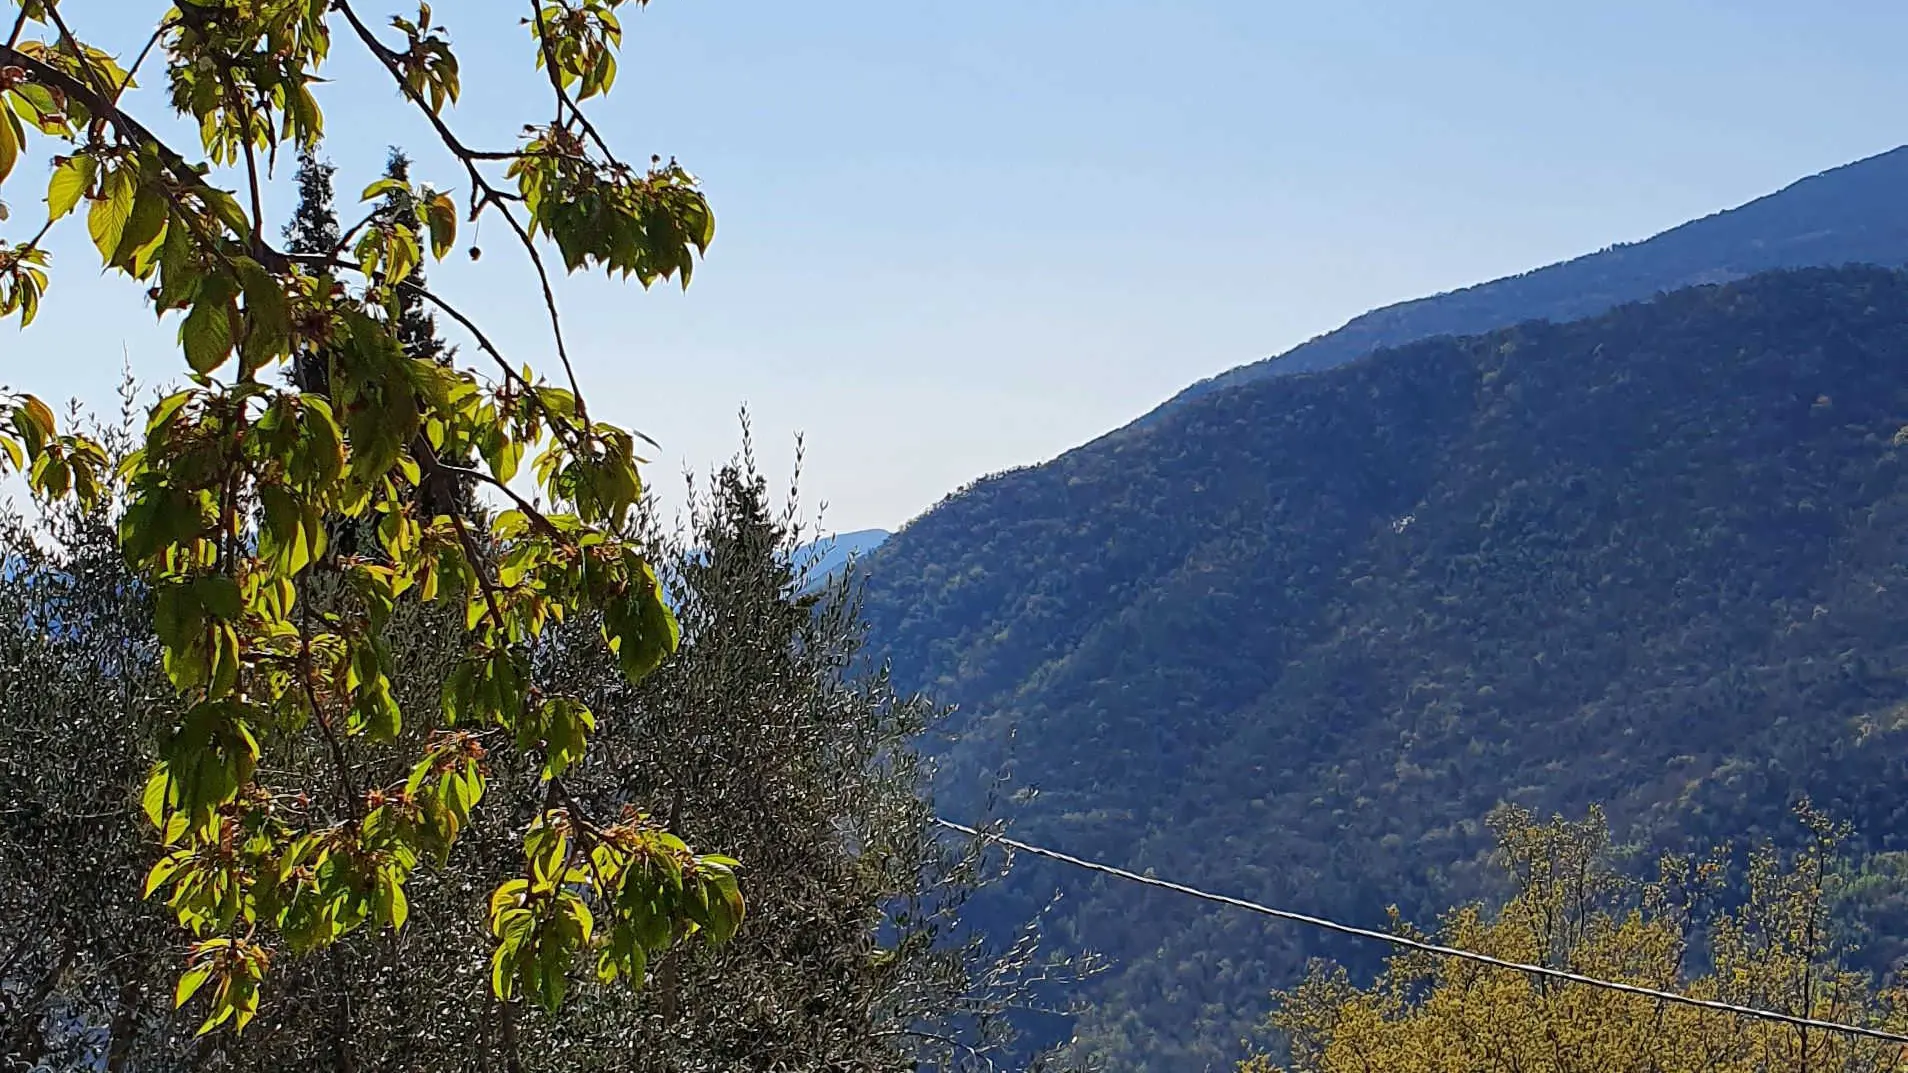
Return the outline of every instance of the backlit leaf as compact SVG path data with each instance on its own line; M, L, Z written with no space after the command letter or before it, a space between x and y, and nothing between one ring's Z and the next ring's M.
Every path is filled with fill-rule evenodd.
M180 338L187 362L193 370L203 374L209 374L224 364L231 354L233 344L231 319L228 306L224 303L202 300L188 314L180 327Z
M110 263L124 235L127 223L133 212L137 195L135 179L131 171L123 167L108 173L102 185L99 198L93 201L88 217L88 230L100 255Z
M0 181L4 181L14 168L21 151L24 138L18 118L10 110L0 117Z

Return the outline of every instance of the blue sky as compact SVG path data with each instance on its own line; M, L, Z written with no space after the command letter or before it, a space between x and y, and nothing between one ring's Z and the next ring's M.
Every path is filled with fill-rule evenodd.
M688 294L572 278L559 297L593 408L662 441L651 482L673 494L685 465L702 471L736 449L738 407L753 411L758 452L779 480L795 430L807 433L806 497L834 528L894 527L975 476L1053 456L1133 418L1189 382L1284 349L1374 306L1467 284L1645 235L1908 140L1908 7L1878 2L1608 0L1595 4L1229 0L1020 0L991 4L660 0L629 17L621 83L595 115L626 156L676 155L703 178L718 213L717 241ZM124 359L146 380L170 377L179 360L129 284L97 275L81 227L66 227L46 312L26 334L0 328L0 380L50 396L107 404ZM473 143L504 146L520 123L547 118L514 4L439 2L465 64L466 95L453 120ZM455 187L460 176L343 35L323 93L345 202L376 174L387 143L407 146L424 176ZM494 226L481 264L447 263L433 284L482 320L509 352L544 367L550 359L531 276ZM140 0L70 4L84 36L131 51L166 5ZM10 235L39 224L24 167L9 183ZM358 0L365 12L402 12L387 0ZM148 88L137 106L156 113L164 96Z

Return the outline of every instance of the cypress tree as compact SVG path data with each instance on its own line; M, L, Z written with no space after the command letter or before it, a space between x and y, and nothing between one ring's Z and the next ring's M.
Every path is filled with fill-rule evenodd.
M440 337L435 316L415 289L400 289L397 295L398 338L408 356L450 364L456 350ZM470 516L476 507L473 483L468 477L456 477L439 487L440 482L428 481L419 491L420 504L426 517L455 513ZM415 195L409 190L411 161L401 148L392 145L388 152L384 176L406 184L404 188L392 191L384 196L381 212L389 219L406 221L415 226L417 207ZM420 263L412 270L411 279L419 289L427 286L424 264ZM468 467L469 459L450 458L439 455L439 462ZM420 442L417 449L429 449Z
M334 207L334 165L317 157L315 148L300 148L296 178L299 190L298 204L291 220L286 224L283 234L287 252L306 255L330 254L340 244L341 234ZM294 355L291 370L292 383L302 391L328 395L326 361L321 352L302 351Z

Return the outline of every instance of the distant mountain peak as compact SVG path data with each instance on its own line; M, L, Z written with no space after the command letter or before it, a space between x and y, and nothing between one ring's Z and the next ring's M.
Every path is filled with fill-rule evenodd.
M1194 384L1135 423L1144 424L1194 398L1243 383L1333 367L1380 350L1443 335L1479 334L1530 320L1570 321L1600 314L1622 304L1694 285L1725 283L1774 269L1870 264L1894 267L1908 265L1908 145L1813 175L1750 202L1684 223L1642 241L1617 243L1602 250L1504 278L1379 308L1279 355L1239 367Z
M818 588L836 575L852 560L857 560L871 553L888 539L891 533L882 529L864 529L820 538L795 550L791 556L791 564L803 578L803 588L810 590Z

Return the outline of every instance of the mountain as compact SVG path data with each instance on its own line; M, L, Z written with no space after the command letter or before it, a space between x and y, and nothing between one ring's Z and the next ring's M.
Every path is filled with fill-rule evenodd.
M1447 334L1476 334L1534 319L1565 321L1598 314L1618 305L1693 285L1728 282L1773 269L1855 264L1908 265L1908 150L1907 146L1809 177L1755 201L1684 224L1640 242L1617 244L1597 252L1503 279L1377 309L1289 351L1194 384L1142 421L1212 391L1262 378L1333 367L1376 350Z
M1679 292L1570 323L1531 322L1474 337L1426 339L1321 373L1242 380L1049 463L981 480L911 523L870 558L867 614L899 683L961 706L942 756L937 805L953 819L981 811L990 773L1005 767L1021 790L1015 829L1021 837L1229 894L1382 927L1390 903L1419 919L1479 890L1486 814L1503 801L1543 811L1606 803L1621 836L1643 851L1729 837L1792 835L1787 809L1803 793L1858 826L1866 853L1908 852L1908 275L1872 267L1773 273ZM1063 888L1053 930L1065 941L1104 952L1117 967L1091 988L1077 1032L1117 1070L1223 1070L1266 1007L1265 994L1315 954L1371 959L1371 953L1224 910L1026 858L986 918L1005 929ZM1887 856L1875 874L1901 874L1902 856Z
M795 550L791 557L793 566L806 580L806 585L812 589L824 584L852 560L858 560L866 556L887 540L891 533L881 529L868 529L833 535L814 541Z

